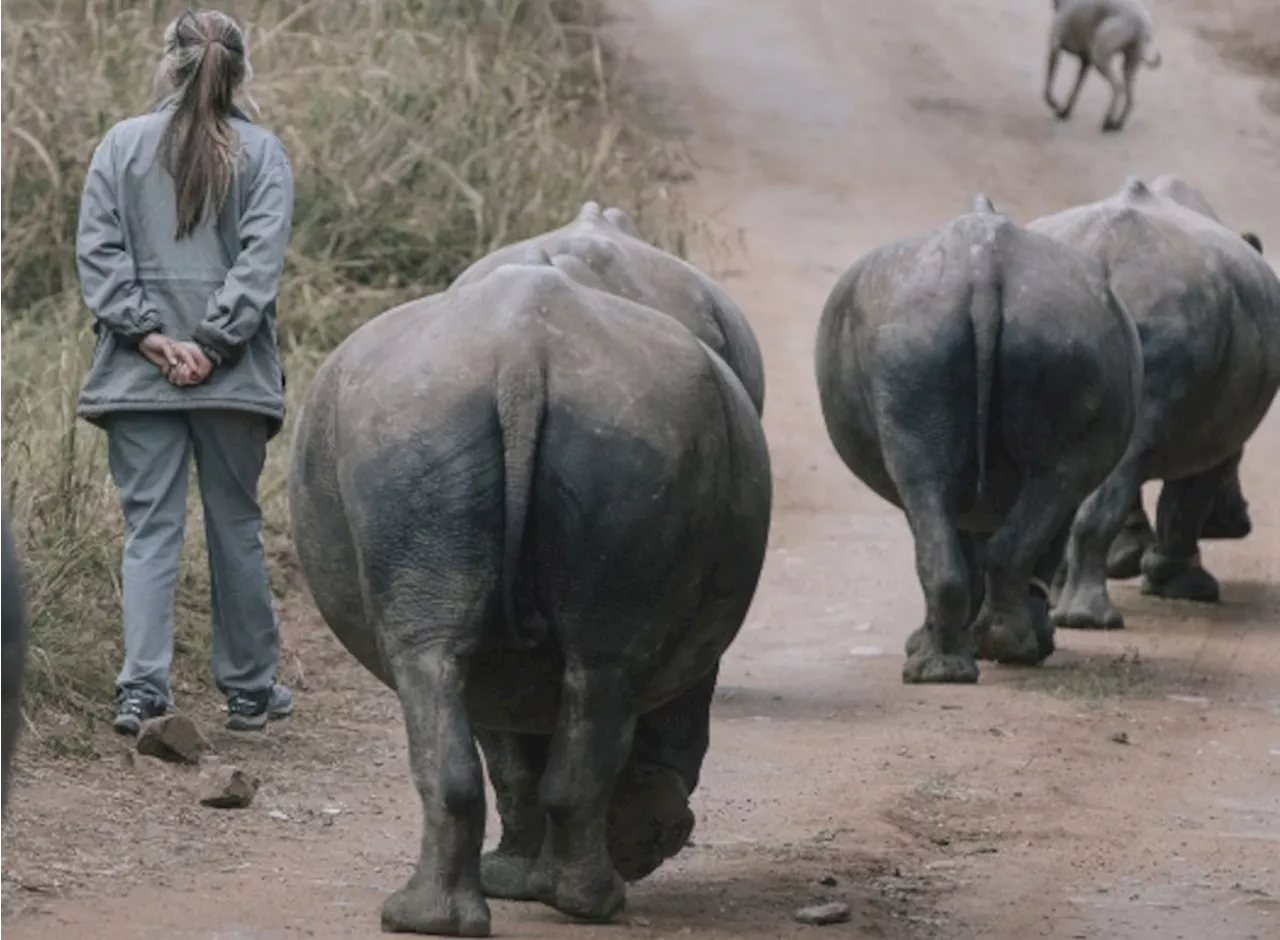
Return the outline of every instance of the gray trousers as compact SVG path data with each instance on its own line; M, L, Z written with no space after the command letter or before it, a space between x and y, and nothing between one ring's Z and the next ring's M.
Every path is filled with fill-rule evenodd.
M107 425L109 464L126 524L122 578L125 661L117 679L117 690L147 690L173 705L170 677L173 649L174 607L185 524L189 466L194 455L204 512L211 582L212 670L220 691L260 691L273 685L278 660L279 626L272 604L266 570L257 490L266 455L267 421L261 416L235 411L194 410L183 412L123 412L112 415Z

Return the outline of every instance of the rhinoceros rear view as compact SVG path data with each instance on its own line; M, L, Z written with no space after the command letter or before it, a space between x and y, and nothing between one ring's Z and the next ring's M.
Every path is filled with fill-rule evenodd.
M769 460L757 410L730 368L675 319L569 278L553 263L504 265L467 284L387 312L353 333L324 363L307 395L294 438L290 492L294 534L305 574L324 618L350 652L398 693L404 710L413 775L424 805L424 832L417 872L382 908L385 927L425 933L483 935L490 929L485 893L536 899L581 918L607 919L623 906L625 890L609 851L610 793L630 759L638 722L708 679L743 622L762 567L772 499ZM480 857L485 811L481 767L472 734L490 731L504 743L505 826L520 826L482 882Z

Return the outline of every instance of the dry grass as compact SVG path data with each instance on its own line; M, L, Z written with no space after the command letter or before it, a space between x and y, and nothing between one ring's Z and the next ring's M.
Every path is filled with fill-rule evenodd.
M564 223L588 197L627 207L657 244L680 251L683 217L663 182L680 172L671 150L636 125L607 49L599 40L600 14L593 0L230 0L220 6L247 26L260 121L282 137L297 175L294 232L281 300L281 341L294 405L323 355L355 326L394 303L441 288L474 258L502 244ZM162 26L184 5L164 0L10 0L3 10L3 486L29 573L32 625L28 703L50 706L34 715L104 714L119 653L119 514L105 466L103 435L74 417L75 398L87 364L90 319L80 302L74 268L74 228L84 170L96 141L113 122L148 107ZM207 668L207 582L198 507L192 506L178 609L178 689L202 682ZM287 427L273 448L262 486L273 584L280 595L295 590L283 495Z

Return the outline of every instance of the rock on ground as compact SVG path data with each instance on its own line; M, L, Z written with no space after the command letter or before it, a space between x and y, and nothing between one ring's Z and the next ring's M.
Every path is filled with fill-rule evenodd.
M207 807L224 809L248 807L256 794L259 783L258 779L249 776L239 768L230 766L219 769L210 775L202 789L199 800L200 804Z
M182 714L170 714L146 721L141 727L136 744L138 753L172 762L194 764L199 762L201 754L210 749L210 744L191 719Z

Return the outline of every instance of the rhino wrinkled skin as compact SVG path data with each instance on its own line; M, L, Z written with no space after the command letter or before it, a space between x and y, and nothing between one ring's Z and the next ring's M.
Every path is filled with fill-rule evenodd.
M491 921L484 895L536 899L581 919L610 919L625 903L624 874L641 875L681 848L693 822L685 804L705 752L709 705L719 659L742 625L760 574L770 519L771 476L758 405L729 366L675 316L617 295L581 259L525 244L502 264L474 270L445 291L386 312L354 332L320 367L299 415L293 446L290 498L294 534L304 572L323 617L349 652L398 693L404 711L413 776L425 808L420 860L408 884L383 904L384 927L423 933L487 936ZM486 806L474 733L485 747L504 825L502 845L480 865Z
M13 774L13 757L18 745L18 734L22 726L22 680L27 651L27 615L24 597L22 562L14 545L12 521L6 508L0 507L0 817L9 803L9 781Z
M1081 501L1102 481L1123 452L1132 430L1141 378L1138 339L1131 320L1108 290L1100 267L1051 239L1020 228L979 196L970 212L928 233L895 241L862 255L842 276L827 298L816 337L816 373L827 432L843 462L874 492L904 510L914 538L917 567L926 602L926 621L907 641L903 680L910 682L973 682L979 677L976 657L1036 665L1054 651L1045 584L1056 569L1072 518Z
M1028 227L1080 250L1106 267L1110 287L1133 317L1141 336L1144 377L1140 409L1131 442L1107 479L1082 505L1071 534L1052 616L1058 625L1083 628L1118 628L1124 625L1106 590L1107 556L1147 480L1163 480L1153 540L1141 555L1142 592L1168 598L1212 602L1219 598L1219 583L1200 563L1198 542L1218 493L1229 494L1244 445L1260 424L1280 386L1280 280L1263 257L1257 236L1237 234L1217 221L1175 178L1163 178L1158 191L1132 176L1110 197L1035 220Z

